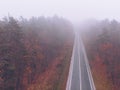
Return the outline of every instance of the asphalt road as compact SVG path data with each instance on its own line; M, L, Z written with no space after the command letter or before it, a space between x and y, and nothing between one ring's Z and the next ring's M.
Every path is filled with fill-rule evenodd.
M73 52L72 56L71 61L69 72L68 80L67 83L66 90L96 90L95 87L92 76L88 60L86 54L84 47L84 46L81 39L80 38L78 34L76 34L76 39L75 37Z

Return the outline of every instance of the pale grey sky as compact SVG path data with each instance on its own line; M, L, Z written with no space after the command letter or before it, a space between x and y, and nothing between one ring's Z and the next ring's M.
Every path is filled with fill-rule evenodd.
M22 16L26 18L30 18L32 16L52 16L56 15L61 16L73 21L77 21L86 19L90 18L103 19L107 18L111 19L115 19L120 21L120 0L0 0L0 18L1 18L8 15L9 12L11 16L17 17Z

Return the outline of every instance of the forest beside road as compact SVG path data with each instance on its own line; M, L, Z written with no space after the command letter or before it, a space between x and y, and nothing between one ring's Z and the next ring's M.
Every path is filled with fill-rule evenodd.
M66 19L55 16L51 18L39 17L38 18L34 17L30 19L26 19L22 17L18 20L11 17L7 17L0 20L0 90L65 90L66 88L68 77L70 65L74 43L75 37L74 28L72 23ZM88 24L85 24L81 27L80 25L79 30L80 31L78 34L81 38L85 47L86 52L88 59L89 65L95 86L97 90L119 90L120 78L120 42L119 37L120 39L120 23L114 20L112 21L106 20L101 21L95 21ZM77 47L79 47L79 53L83 56L82 48L80 42L79 42ZM82 61L81 69L86 72L87 71L83 69L84 65L84 61ZM78 55L73 58L77 58L79 55ZM74 49L77 51L78 48ZM84 57L81 59L84 60ZM81 85L82 87L85 85ZM80 69L75 69L78 70Z
M66 86L67 76L69 65L70 60L72 52L74 36L73 30L72 26L70 22L62 18L55 17L51 18L46 18L42 17L36 18L34 17L28 20L24 18L21 17L20 20L17 20L12 17L7 17L0 21L0 90L64 90Z

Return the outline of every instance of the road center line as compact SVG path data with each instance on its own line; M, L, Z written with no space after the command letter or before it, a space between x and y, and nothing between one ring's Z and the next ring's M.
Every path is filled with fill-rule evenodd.
M78 51L79 63L79 72L80 84L80 90L82 90L82 80L81 77L82 79L81 74L80 61L80 50L79 52L80 49L79 44L79 40L77 38L78 46ZM79 37L78 36L78 38L79 38Z

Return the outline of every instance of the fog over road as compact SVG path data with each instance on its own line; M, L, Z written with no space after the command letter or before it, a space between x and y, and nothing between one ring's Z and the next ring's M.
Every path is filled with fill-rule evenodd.
M93 80L89 64L86 54L83 43L82 42L78 34L76 33L74 44L72 58L71 57L71 62L70 66L68 79L67 83L66 90L96 90Z

